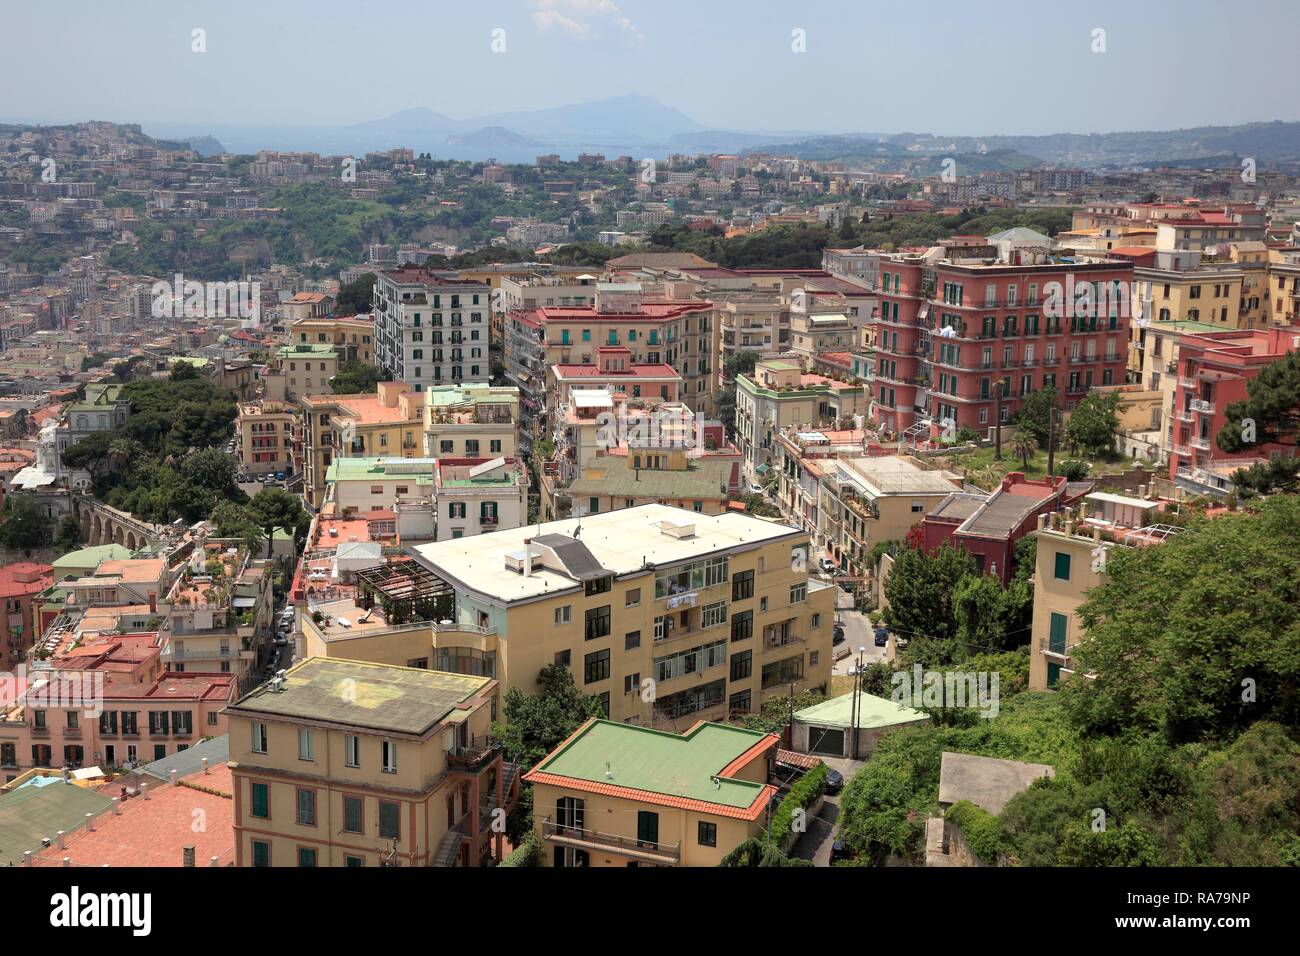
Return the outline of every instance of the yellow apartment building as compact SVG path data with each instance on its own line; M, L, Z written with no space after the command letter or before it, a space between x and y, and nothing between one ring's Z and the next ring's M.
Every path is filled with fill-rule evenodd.
M317 395L303 398L302 447L301 457L304 480L304 494L313 508L319 508L325 497L327 470L336 458L351 457L415 458L423 456L423 433L425 422L424 394L410 389L403 382L380 382L375 393L350 395Z
M334 318L330 315L302 319L291 324L288 330L289 345L311 344L316 345L330 345L335 351L340 365L350 361L356 361L368 365L375 365L373 336L374 330L372 321L355 317Z
M322 394L329 394L332 389L331 381L338 371L339 359L332 346L313 344L291 344L277 350L278 375L283 377L283 398L289 401Z
M778 791L768 781L778 742L778 736L702 721L681 734L593 718L523 777L534 786L534 830L546 847L545 865L559 867L715 866L740 843L765 833L769 805Z
M346 657L496 678L502 686L534 694L540 669L556 663L569 669L580 691L600 698L610 719L679 731L702 719L720 719L757 712L765 700L829 683L836 588L809 576L807 534L778 523L733 512L710 516L656 504L413 547L414 561L360 572L357 595L328 595L301 617L303 655Z
M492 821L511 809L518 793L514 766L504 763L500 748L489 737L497 684L489 678L346 660L317 658L303 661L244 696L227 709L235 807L234 824L236 866L468 866L501 859L502 838Z
M425 390L423 454L431 458L484 457L513 457L517 450L517 425L520 413L519 389L512 387L501 387L478 383L431 386Z

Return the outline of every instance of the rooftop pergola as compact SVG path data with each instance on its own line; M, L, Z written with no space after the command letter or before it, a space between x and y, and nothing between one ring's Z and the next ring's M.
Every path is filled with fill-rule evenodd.
M455 594L451 585L414 561L399 561L356 571L357 604L369 611L378 601L389 624L396 624L429 620L455 619Z

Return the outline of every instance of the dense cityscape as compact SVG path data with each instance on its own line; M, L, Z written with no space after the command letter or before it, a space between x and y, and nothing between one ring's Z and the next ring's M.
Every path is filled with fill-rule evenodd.
M1300 864L1300 457L1300 122L1264 122L1140 134L947 136L766 133L657 152L603 132L544 140L521 117L423 139L390 117L355 152L292 147L291 136L242 151L212 135L160 135L149 122L0 123L0 715L0 863L13 867L704 867L867 868L1292 867ZM637 97L568 107L568 123L588 114L676 112ZM614 4L534 3L569 16Z

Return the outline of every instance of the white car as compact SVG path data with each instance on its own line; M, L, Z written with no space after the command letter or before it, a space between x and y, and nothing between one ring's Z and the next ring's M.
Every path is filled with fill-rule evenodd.
M755 483L751 483L748 487L748 491L750 494L761 495L765 494L763 486Z

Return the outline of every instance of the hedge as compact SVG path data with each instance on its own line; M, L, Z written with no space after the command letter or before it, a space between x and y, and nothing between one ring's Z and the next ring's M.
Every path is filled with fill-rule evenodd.
M792 786L789 792L779 805L771 820L769 834L780 835L780 840L784 842L790 833L796 810L805 809L825 792L828 769L823 763L806 774Z
M540 867L544 859L544 849L541 842L533 831L530 831L522 843L507 856L498 866L503 867Z
M962 800L953 804L946 813L947 820L959 827L967 844L975 855L982 861L988 863L995 863L1003 847L1001 832L997 818L982 808L966 800Z

